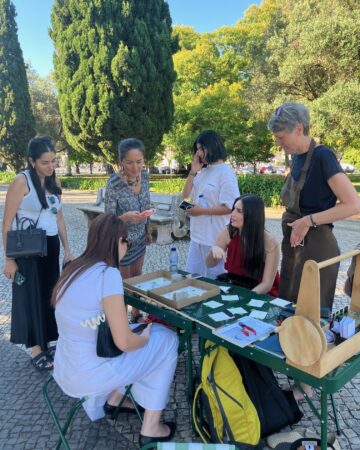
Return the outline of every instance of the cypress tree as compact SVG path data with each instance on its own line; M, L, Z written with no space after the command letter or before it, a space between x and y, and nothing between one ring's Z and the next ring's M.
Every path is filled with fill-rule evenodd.
M34 118L32 112L28 84L22 52L18 41L17 32L17 26L15 21L16 13L15 8L10 0L0 0L0 159L11 167L13 170L18 171L23 166L28 140L35 135L34 122Z
M75 150L92 152L95 157L103 156L113 164L117 161L117 144L119 140L128 137L137 137L143 140L148 150L146 156L150 160L161 141L163 135L171 126L173 115L172 85L175 79L172 58L171 20L167 3L163 0L55 0L52 12L52 29L50 33L55 45L54 65L59 97L59 101L65 135L69 143Z

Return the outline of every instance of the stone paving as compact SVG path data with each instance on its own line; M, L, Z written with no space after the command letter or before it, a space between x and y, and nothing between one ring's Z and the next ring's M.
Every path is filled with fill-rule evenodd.
M28 351L21 347L9 343L11 300L11 285L1 273L0 280L0 450L18 450L23 449L36 450L56 448L57 434L42 397L42 385L47 375L37 372L30 364ZM136 449L140 424L136 417L123 415L115 425L105 419L91 423L82 409L72 424L69 434L71 448L76 450L89 449ZM336 396L340 423L343 433L338 439L342 449L360 450L360 375L345 386ZM177 429L175 440L181 442L199 442L191 427L189 405L186 398L186 376L185 357L181 354L172 389L169 403L164 415L165 419L177 421ZM86 235L86 224L82 214L77 208L82 203L94 201L94 195L70 191L64 193L64 211L71 247L74 254L79 255L84 247ZM350 250L360 241L359 220L338 222L335 231L343 253ZM162 246L152 245L147 252L144 273L167 268L168 262L169 245ZM305 427L315 431L319 431L319 421L315 418L306 402L301 402L301 407L304 417L297 427ZM51 391L61 418L65 416L72 401L56 388ZM336 295L336 308L349 301L342 292L348 262L341 264ZM267 219L267 229L280 238L280 219L273 214L271 219ZM180 267L184 267L188 245L188 241L184 240L176 242L179 254ZM0 186L0 215L2 219L5 188ZM194 341L194 359L196 364L198 358L196 338ZM334 431L334 425L330 419L329 430ZM281 384L287 384L287 380L280 376ZM258 448L265 449L265 445L261 443Z

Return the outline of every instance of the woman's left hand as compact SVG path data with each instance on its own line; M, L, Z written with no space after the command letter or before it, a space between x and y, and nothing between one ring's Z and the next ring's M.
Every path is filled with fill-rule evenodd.
M304 245L304 239L309 230L310 226L308 223L308 219L306 215L305 217L298 219L291 223L286 224L293 229L292 230L290 238L290 243L292 247L296 247L302 245Z
M187 209L185 212L185 214L191 217L193 216L197 216L204 215L204 208L199 205L195 204L192 208Z
M64 255L64 260L63 262L64 264L71 261L75 259L75 258L71 252L72 251L66 251Z

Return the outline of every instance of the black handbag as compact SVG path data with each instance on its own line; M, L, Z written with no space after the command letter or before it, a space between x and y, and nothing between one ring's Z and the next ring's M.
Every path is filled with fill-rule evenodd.
M119 356L124 352L118 348L115 344L113 339L112 334L104 313L103 312L103 317L98 327L97 343L96 350L97 356L107 358L111 358ZM103 298L103 293L104 279L106 268L102 271L102 277L101 298Z
M104 313L103 314L98 327L97 343L96 350L97 356L107 358L113 358L119 356L124 352L117 347L114 342L112 335L111 330L109 326ZM147 325L147 324L141 323L131 331L138 334L140 334ZM102 278L102 285L101 294L103 299L103 291L104 275L106 270L104 268Z
M43 257L47 255L47 242L46 231L40 228L36 228L42 211L42 209L35 223L31 218L24 217L19 220L17 214L16 217L17 230L10 230L7 232L6 251L6 256L10 258L37 257Z

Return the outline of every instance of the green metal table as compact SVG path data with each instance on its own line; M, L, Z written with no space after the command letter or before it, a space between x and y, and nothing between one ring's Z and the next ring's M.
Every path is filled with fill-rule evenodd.
M253 309L248 305L249 299L260 299L265 301L263 308L268 313L267 320L275 323L281 308L275 307L268 302L273 298L266 295L259 295L246 289L236 286L231 286L231 294L239 295L239 300L231 302L223 300L221 295L211 298L222 305L215 309L205 306L208 300L185 307L178 311L173 310L157 302L153 303L132 293L125 293L126 302L136 307L160 318L174 326L184 330L184 337L188 353L188 392L190 399L193 393L192 374L191 332L195 332L201 339L207 339L245 357L267 366L292 378L301 390L300 382L305 383L320 391L320 410L318 411L310 398L304 396L315 415L319 418L321 425L321 450L327 450L328 402L329 396L334 413L334 419L338 434L340 432L333 395L360 372L360 354L353 357L323 378L317 378L286 363L286 361L260 349L250 346L242 348L213 334L212 330L230 322L226 321L216 322L208 315L217 312L226 311L231 307L243 307L248 313ZM225 287L225 283L204 278L202 280Z

